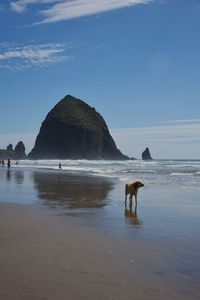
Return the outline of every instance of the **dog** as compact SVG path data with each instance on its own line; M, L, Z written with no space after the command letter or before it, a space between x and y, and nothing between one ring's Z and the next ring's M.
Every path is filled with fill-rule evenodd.
M144 184L139 181L135 181L137 182L134 182L130 184L126 184L125 187L125 204L126 202L128 193L130 195L129 199L131 204L132 202L132 197L135 196L135 202L137 205L137 198L138 190L139 188L144 186Z

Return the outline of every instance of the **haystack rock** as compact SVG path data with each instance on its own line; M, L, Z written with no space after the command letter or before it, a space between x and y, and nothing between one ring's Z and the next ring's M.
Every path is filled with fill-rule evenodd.
M31 159L107 159L122 160L129 159L129 156L123 155L117 147L114 141L102 116L98 112L83 101L72 96L68 95L55 105L55 106L47 115L41 126L40 131L36 139L34 147L28 156Z
M152 158L148 147L143 151L142 155L142 159L145 160L152 160Z

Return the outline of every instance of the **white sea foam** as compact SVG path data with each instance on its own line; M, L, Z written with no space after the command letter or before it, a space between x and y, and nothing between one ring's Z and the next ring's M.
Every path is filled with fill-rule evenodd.
M61 161L63 172L82 174L86 174L98 176L104 176L113 178L117 178L123 182L136 180L140 180L148 183L160 185L175 185L181 187L191 187L200 188L200 160L155 160L151 161L133 160L122 161L106 160L61 160L55 159L53 160L21 160L18 165L15 166L13 162L13 167L20 168L26 168L52 170L58 170L58 165Z
M192 176L195 174L191 173L172 173L169 175L174 176Z

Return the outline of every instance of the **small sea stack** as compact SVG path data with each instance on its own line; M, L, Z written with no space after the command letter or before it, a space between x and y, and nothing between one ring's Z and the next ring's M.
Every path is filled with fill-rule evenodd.
M17 159L26 159L25 147L23 142L21 141L19 141L15 147L14 151Z
M148 146L142 153L142 160L153 160L150 153Z
M11 143L5 148L7 149L0 149L0 159L26 159L25 147L23 142L21 141L19 141L13 150L13 146Z

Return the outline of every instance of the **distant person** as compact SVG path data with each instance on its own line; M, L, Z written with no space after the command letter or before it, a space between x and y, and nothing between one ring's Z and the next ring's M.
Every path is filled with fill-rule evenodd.
M59 169L62 169L62 166L60 161L59 164Z
M7 165L9 169L11 165L11 163L10 158L9 160L8 158Z
M1 164L2 162L2 166L4 166L4 160L2 160Z

